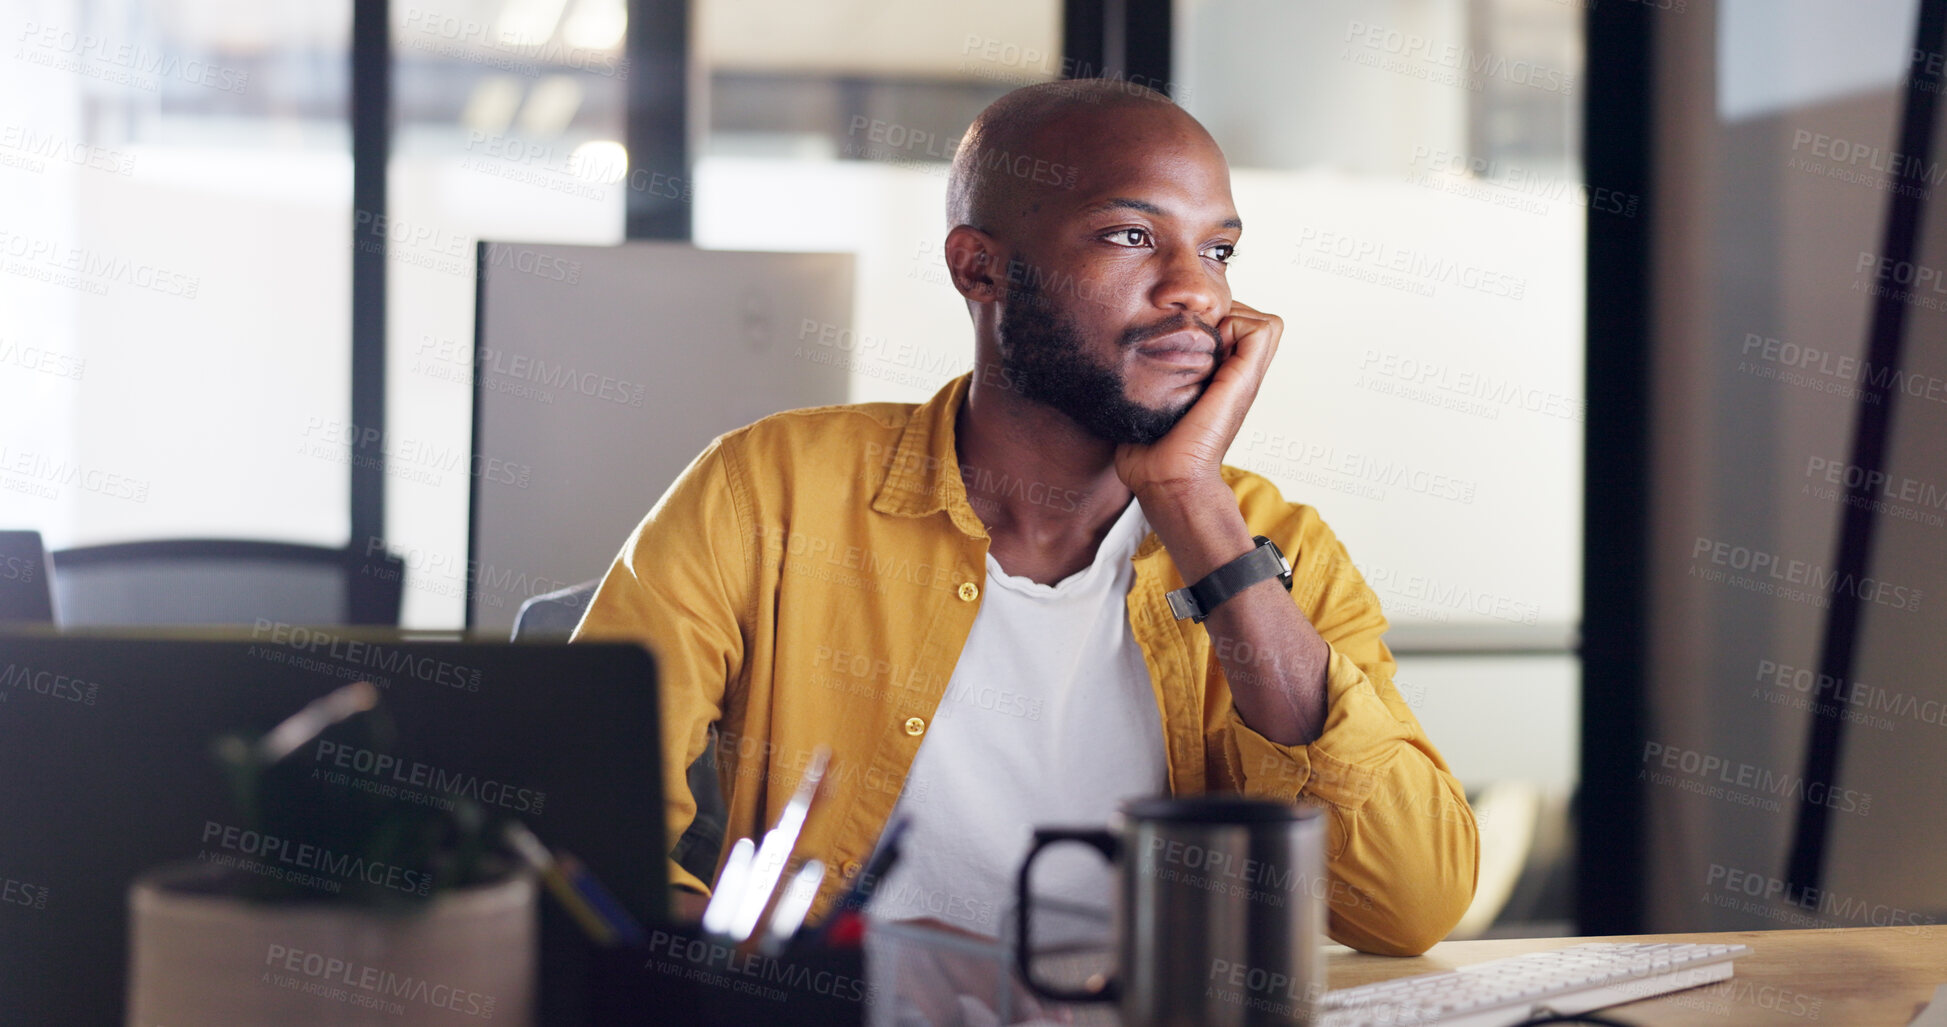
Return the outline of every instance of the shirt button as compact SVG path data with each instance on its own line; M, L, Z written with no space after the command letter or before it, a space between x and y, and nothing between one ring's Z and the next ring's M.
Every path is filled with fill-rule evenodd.
M844 877L848 879L857 877L862 868L860 862L855 860L847 860L842 867L842 873Z
M904 727L906 733L910 736L919 736L926 730L926 723L922 718L916 717L911 717L905 721Z
M958 595L962 600L970 602L978 598L979 593L979 586L970 580L959 585L958 590Z

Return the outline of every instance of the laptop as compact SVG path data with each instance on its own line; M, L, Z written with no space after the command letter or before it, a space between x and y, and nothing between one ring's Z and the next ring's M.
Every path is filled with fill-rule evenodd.
M488 643L260 622L253 627L223 632L66 635L16 626L0 634L0 954L0 1020L9 1023L112 1023L122 1021L126 987L128 885L145 870L219 853L240 818L211 744L228 733L262 734L311 701L353 680L371 680L396 726L398 758L429 768L409 783L422 803L443 788L514 811L546 844L575 853L644 924L664 920L667 897L655 669L648 651L634 645ZM578 996L574 929L544 892L540 1023L573 1023ZM330 760L316 745L293 752L289 760ZM336 771L359 777L357 758Z

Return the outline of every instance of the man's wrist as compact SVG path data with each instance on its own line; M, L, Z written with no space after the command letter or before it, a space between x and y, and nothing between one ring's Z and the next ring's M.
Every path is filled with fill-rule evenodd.
M1156 532L1186 584L1200 580L1207 574L1255 548L1252 536L1237 505L1236 496L1220 478L1211 482L1162 484L1149 487L1137 495L1145 517Z

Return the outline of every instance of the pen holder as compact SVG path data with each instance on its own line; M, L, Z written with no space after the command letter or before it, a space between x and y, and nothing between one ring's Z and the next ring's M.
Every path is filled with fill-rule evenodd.
M590 1027L618 1027L677 1023L707 1027L744 1027L758 1023L768 1027L843 1027L864 1024L869 993L861 948L835 948L800 940L775 957L744 953L687 925L658 925L647 928L644 945L597 950L592 961L589 997Z

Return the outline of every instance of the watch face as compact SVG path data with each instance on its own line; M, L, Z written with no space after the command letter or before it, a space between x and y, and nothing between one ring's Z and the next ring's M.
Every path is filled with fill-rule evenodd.
M1268 548L1277 558L1281 569L1280 580L1288 592L1292 586L1292 569L1291 564L1274 541L1264 536L1255 536L1253 540L1261 546Z

